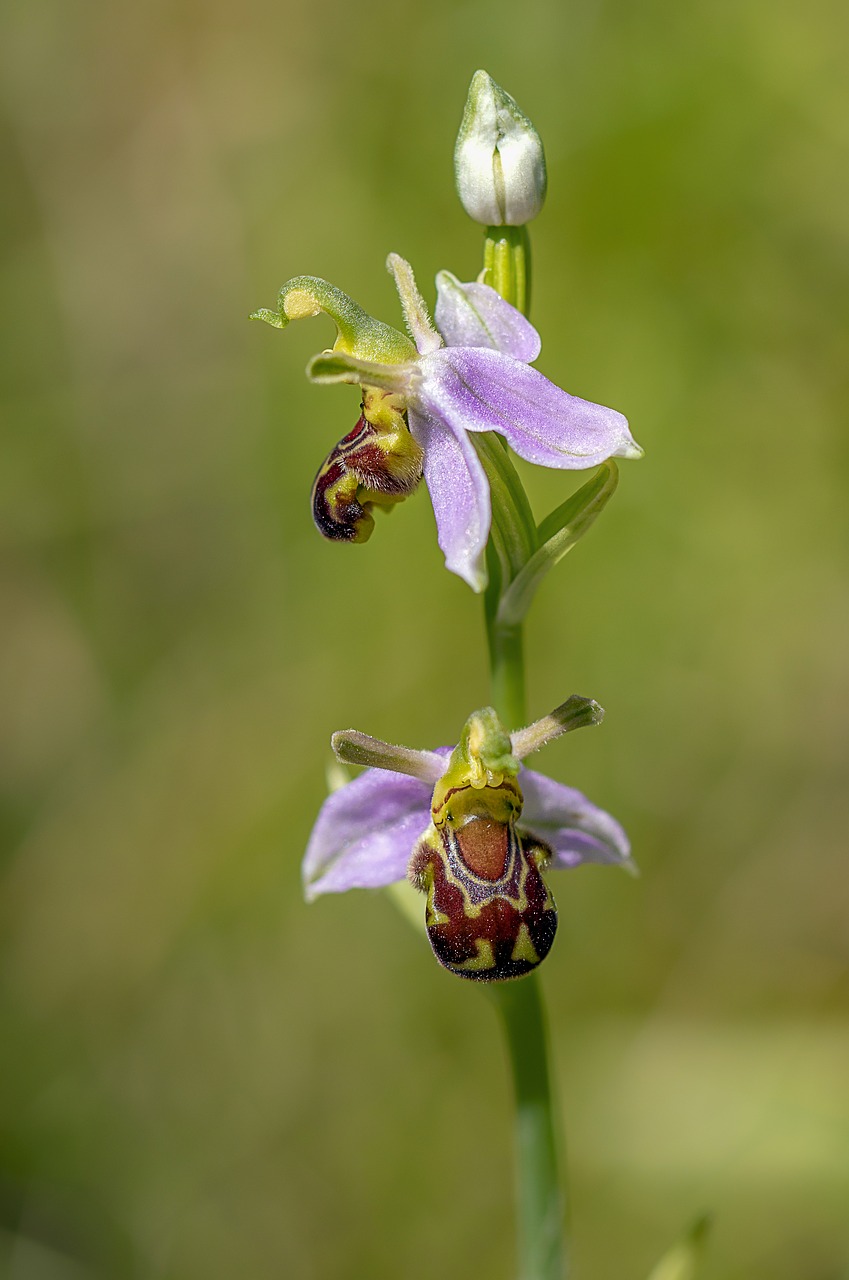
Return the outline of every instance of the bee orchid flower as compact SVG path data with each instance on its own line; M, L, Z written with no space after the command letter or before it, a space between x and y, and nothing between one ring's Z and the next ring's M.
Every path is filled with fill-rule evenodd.
M350 383L362 388L362 417L324 462L313 489L313 508L317 526L327 536L349 541L365 541L373 528L372 506L393 504L412 492L423 473L433 503L439 543L448 569L465 579L476 592L486 587L485 550L492 520L489 480L474 443L476 433L497 432L519 456L541 466L569 470L591 468L611 457L637 458L642 454L622 413L568 394L531 366L541 351L540 337L526 318L488 286L479 282L462 283L445 270L438 275L434 326L407 262L393 253L388 259L411 338L369 316L343 292L315 277L295 277L280 289L277 311L260 310L253 316L282 329L292 320L325 312L337 323L335 347L312 358L306 371L316 383Z
M509 735L491 707L475 712L467 722L456 747L425 752L394 746L352 730L335 734L332 740L337 759L371 767L328 797L316 820L303 863L304 892L310 900L324 893L388 886L407 877L427 896L426 927L436 959L457 976L484 982L521 977L537 966L550 950L557 926L556 907L544 873L594 862L632 868L628 838L619 823L578 791L521 766L525 757L552 739L575 728L599 723L604 712L594 701L574 695L543 720Z

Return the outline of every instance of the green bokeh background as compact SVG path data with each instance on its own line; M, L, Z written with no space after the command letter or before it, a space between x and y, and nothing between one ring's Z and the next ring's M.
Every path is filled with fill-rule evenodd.
M637 1280L698 1212L715 1213L705 1280L836 1280L849 1275L849 988L846 406L847 173L846 8L836 3L547 0L426 5L194 1L6 0L0 30L2 501L0 1274L18 1280L508 1279L512 1254L509 1084L494 1016L479 990L447 976L384 895L353 894L303 905L298 863L323 791L329 732L349 724L409 744L448 742L489 691L476 599L443 571L424 492L380 524L366 549L325 545L311 526L307 497L315 467L357 416L354 391L310 388L301 370L332 333L325 320L277 333L244 320L293 273L326 275L383 318L399 321L385 253L409 256L429 297L440 266L468 279L479 270L480 237L453 197L450 155L470 73L484 65L531 113L547 144L551 197L533 232L543 371L570 390L627 411L647 458L623 466L620 490L601 522L540 593L528 639L533 715L578 690L608 707L606 725L551 746L544 765L615 813L631 831L641 880L590 867L558 880L560 939L544 970L570 1171L576 1275L585 1280ZM566 495L569 477L523 469L540 515Z

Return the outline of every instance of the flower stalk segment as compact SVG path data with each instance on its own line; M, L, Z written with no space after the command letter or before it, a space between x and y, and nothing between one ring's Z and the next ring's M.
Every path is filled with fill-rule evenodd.
M500 1015L512 1069L515 1105L517 1255L519 1280L566 1280L567 1260L564 1245L564 1220L566 1202L557 1137L558 1126L554 1108L549 1063L548 1030L539 978L534 974L517 983L502 983L487 989Z
M501 1019L512 1072L516 1110L515 1125L516 1237L518 1280L565 1280L567 1273L564 1218L566 1206L565 1182L561 1167L550 1074L548 1038L542 994L536 972L518 983L493 986L492 997ZM484 602L484 618L489 650L493 700L508 724L519 725L527 718L522 611L502 612L502 601L537 553L538 536L530 553L519 567L502 563L501 581L492 583ZM530 245L524 225L507 237L494 228L487 229L484 251L484 278L509 302L527 316L530 302L529 279ZM533 728L515 733L512 738L513 750L534 749L538 739L541 745L545 732ZM511 508L505 503L493 515L496 528L509 527ZM552 727L568 719L561 708L550 717ZM520 602L526 607L531 601L523 595Z
M518 1280L565 1280L567 1269L564 1217L567 1203L550 1073L548 1035L542 994L538 976L534 971L518 983L498 983L488 990L500 1016L512 1072L516 1111L515 1122L516 1235ZM504 706L516 712L523 705L525 688L521 622L512 627L488 625L494 695L504 699ZM596 703L585 699L569 699L542 721L512 734L511 745L517 755L531 752L570 728L599 723L604 712Z
M484 281L526 316L530 310L531 274L530 240L526 227L491 226L487 228L484 244Z
M518 983L497 983L489 990L501 1020L513 1078L515 1108L516 1245L519 1280L564 1280L568 1273L564 1219L567 1202L550 1073L548 1037L543 998L538 977L534 971ZM493 694L509 712L517 712L524 707L525 688L522 625L505 626L491 619L487 608L486 617L492 667ZM531 751L570 722L599 723L603 712L595 703L570 708L571 699L542 722L512 734L513 751Z

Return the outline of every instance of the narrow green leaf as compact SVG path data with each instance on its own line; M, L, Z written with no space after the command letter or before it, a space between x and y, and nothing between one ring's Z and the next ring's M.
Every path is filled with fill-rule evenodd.
M598 513L617 487L619 477L617 464L612 458L601 465L588 482L567 499L541 522L538 531L540 546L574 523L590 507L593 519Z
M490 485L493 519L493 537L502 565L502 576L505 583L514 578L533 555L537 546L537 534L529 501L504 444L495 433L475 433L471 437L486 471Z
M611 458L599 468L591 479L541 523L537 532L539 547L504 590L497 613L498 623L505 625L515 625L523 619L543 578L574 546L589 529L612 495L618 483L618 467Z

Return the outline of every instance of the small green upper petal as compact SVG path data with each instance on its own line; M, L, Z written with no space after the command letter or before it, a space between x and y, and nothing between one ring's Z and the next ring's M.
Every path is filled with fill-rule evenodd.
M312 357L307 366L307 376L313 382L326 384L343 383L374 388L404 396L409 393L415 372L415 366L406 362L382 363L365 359L335 349Z

